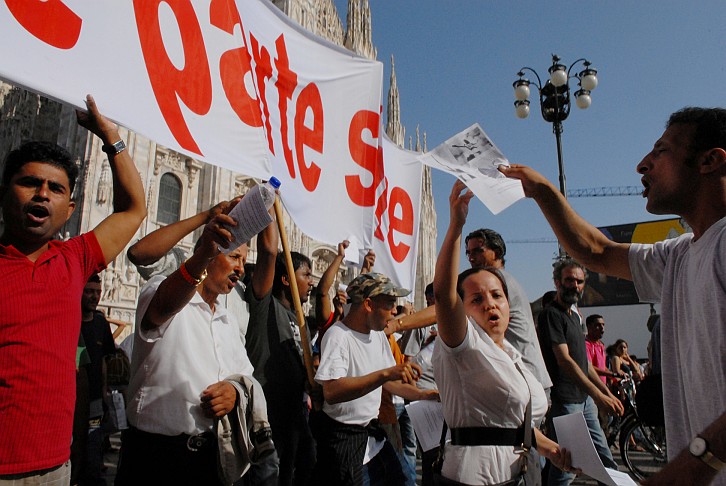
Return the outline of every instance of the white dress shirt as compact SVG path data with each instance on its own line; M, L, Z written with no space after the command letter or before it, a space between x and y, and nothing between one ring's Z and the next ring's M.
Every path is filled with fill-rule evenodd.
M155 293L165 276L152 277L141 292L136 315L136 329L131 370L131 378L127 393L127 417L130 424L142 431L172 436L184 433L192 435L209 430L213 424L213 419L205 416L200 406L200 396L207 387L224 379L233 374L253 375L253 369L239 335L239 327L235 318L217 300L214 313L197 292L185 307L171 319L155 329L145 331L141 329L140 323Z

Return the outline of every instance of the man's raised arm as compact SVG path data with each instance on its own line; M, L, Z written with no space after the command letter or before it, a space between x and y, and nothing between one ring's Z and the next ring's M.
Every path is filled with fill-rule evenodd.
M567 253L590 270L625 279L632 280L628 259L629 244L617 243L607 238L602 232L579 216L569 204L561 193L545 178L533 169L513 163L511 167L500 166L499 170L507 176L521 181L526 196L535 200Z
M127 252L128 259L135 265L152 265L167 253L186 236L199 227L205 225L217 215L223 213L231 203L230 201L223 201L209 209L190 217L162 227L150 233L130 247Z
M274 221L257 235L257 249L258 253L254 271L252 275L251 286L255 297L261 299L272 290L275 274L275 268L278 251L279 231L276 222ZM274 220L276 220L274 211L271 207L271 214Z
M147 213L143 186L136 168L127 150L123 150L115 155L109 154L108 158L113 178L113 196L114 212L101 222L93 231L103 252L105 263L109 263L120 253L136 232ZM88 95L86 101L88 112L77 111L78 124L87 129L100 138L105 146L111 146L121 140L117 126L100 113L92 96Z

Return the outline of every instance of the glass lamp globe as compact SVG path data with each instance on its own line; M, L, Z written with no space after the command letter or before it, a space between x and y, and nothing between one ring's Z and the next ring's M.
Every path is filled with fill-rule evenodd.
M579 90L575 93L576 105L581 109L585 109L589 108L591 104L591 100L590 91L582 89L584 90Z
M516 116L521 119L524 119L528 117L530 112L530 104L528 100L520 100L515 102Z
M551 82L555 87L559 87L564 86L567 82L567 73L565 69L565 66L557 64L550 68L550 78Z
M582 72L580 77L581 79L580 85L581 83L582 88L590 91L596 88L598 84L598 80L596 75L597 71L593 69L587 69Z
M516 99L521 101L523 100L527 100L530 95L529 81L522 79L515 81L514 85L515 97Z

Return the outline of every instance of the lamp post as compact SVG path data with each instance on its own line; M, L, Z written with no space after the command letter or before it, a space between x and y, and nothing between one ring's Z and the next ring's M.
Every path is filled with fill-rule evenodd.
M528 117L530 109L530 87L533 83L524 77L526 71L532 72L537 80L535 86L538 90L542 117L546 121L552 124L557 146L560 191L566 198L566 180L563 161L561 137L563 129L562 122L568 117L570 110L570 90L569 83L571 79L577 79L579 89L574 93L576 105L582 109L587 109L591 104L591 91L598 87L597 70L591 67L591 63L583 58L577 60L568 67L560 63L560 57L552 54L552 64L548 70L550 77L543 85L540 77L534 69L524 66L516 75L520 77L513 84L516 99L514 103L517 117L523 119ZM582 61L584 69L575 75L571 75L573 67Z
M560 62L560 57L552 54L552 64L548 69L550 77L544 84L536 71L526 66L521 68L517 74L519 78L513 84L516 99L514 103L517 117L523 119L529 117L530 105L529 97L531 81L524 77L526 71L532 72L537 80L535 86L538 91L542 118L553 125L553 131L556 139L560 191L566 199L566 180L562 152L561 136L563 129L562 122L568 117L570 110L570 90L569 83L571 79L576 79L579 89L574 93L576 105L582 109L587 109L591 104L591 91L595 89L598 83L597 70L591 67L591 63L583 58L577 60L568 67ZM571 75L573 68L582 61L584 69L575 75ZM559 245L559 257L564 257L565 253L561 245Z

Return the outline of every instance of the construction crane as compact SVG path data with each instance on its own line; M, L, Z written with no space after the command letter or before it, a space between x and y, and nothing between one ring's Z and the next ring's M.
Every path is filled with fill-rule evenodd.
M567 190L567 198L594 197L632 196L641 196L643 191L643 186L614 186L612 187L601 187Z
M632 196L641 196L644 188L640 186L613 186L611 187L600 187L579 189L567 190L567 198L596 197ZM518 243L537 244L547 244L558 243L557 239L549 237L543 237L541 238L513 240L508 240L507 243L518 244Z

